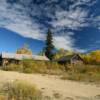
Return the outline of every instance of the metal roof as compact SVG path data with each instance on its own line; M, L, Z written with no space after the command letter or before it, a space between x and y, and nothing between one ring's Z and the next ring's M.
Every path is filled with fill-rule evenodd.
M81 58L80 59L82 58L77 54L72 54L74 55L70 55L64 56L57 60L60 61L69 61L73 58L77 56Z
M70 59L74 56L72 55L66 55L68 56L64 56L57 60L60 61L70 61Z
M46 56L32 55L22 54L8 53L4 53L4 52L0 55L2 55L2 58L14 59L19 60L30 59L37 60L41 60L48 61L49 60Z

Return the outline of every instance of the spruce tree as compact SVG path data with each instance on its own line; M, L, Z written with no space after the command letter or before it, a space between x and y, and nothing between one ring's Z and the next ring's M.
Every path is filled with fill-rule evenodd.
M53 39L51 30L49 29L47 33L46 41L45 54L51 61L53 58L53 51L54 47L53 43Z

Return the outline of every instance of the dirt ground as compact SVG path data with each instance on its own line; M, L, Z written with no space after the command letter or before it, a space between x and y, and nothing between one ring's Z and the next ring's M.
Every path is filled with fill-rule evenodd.
M32 83L37 85L37 87L44 93L42 94L48 98L54 98L51 100L100 100L100 86L97 86L92 84L88 84L80 82L76 82L67 80L62 80L57 76L46 75L36 74L25 74L16 72L4 71L0 71L0 85L2 85L4 83L9 81L9 82L13 81L17 79L18 80L25 80Z

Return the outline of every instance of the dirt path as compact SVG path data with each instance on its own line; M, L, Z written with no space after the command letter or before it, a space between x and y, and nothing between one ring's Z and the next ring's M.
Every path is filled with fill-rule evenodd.
M97 95L100 96L100 87L94 86L96 85L87 84L76 82L66 80L62 80L58 78L55 76L45 75L45 76L38 74L25 74L16 72L12 72L0 71L0 84L4 83L2 82L17 80L15 79L22 80L26 80L33 83L37 85L37 87L41 89L42 90L44 95L47 96L51 97L54 96L57 98L60 98L60 99L58 100L63 100L62 98L67 98L65 99L64 100L99 100L100 100L100 98L98 99L99 98L95 99L85 99L86 98L91 98L97 96ZM76 99L71 99L73 98L78 98ZM83 98L83 99L79 99L82 98Z

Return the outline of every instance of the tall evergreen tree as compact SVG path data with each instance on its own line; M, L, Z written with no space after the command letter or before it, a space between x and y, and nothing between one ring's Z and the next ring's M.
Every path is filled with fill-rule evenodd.
M54 50L53 40L52 33L50 29L48 29L46 40L45 55L51 60L53 59L53 48Z

